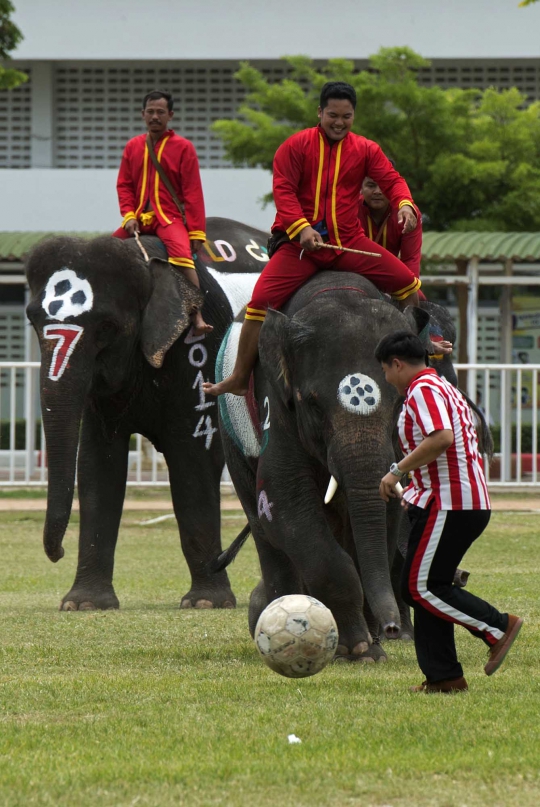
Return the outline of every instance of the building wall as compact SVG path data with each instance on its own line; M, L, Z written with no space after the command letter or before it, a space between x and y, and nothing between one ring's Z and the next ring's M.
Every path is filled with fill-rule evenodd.
M26 36L14 56L24 59L62 60L69 59L275 59L287 53L305 53L322 60L336 55L363 60L382 46L408 45L429 58L508 58L540 56L540 7L518 8L518 0L408 0L402 3L395 0L342 0L332 5L326 0L195 0L131 0L127 3L104 0L17 0L14 18Z
M5 170L0 172L3 201L0 229L7 231L111 231L119 226L121 222L116 194L116 169L94 169L59 169ZM271 189L271 178L269 173L260 169L251 170L233 169L213 170L204 168L201 172L207 216L222 216L235 219L263 230L269 230L273 220L274 207L261 208L260 198Z

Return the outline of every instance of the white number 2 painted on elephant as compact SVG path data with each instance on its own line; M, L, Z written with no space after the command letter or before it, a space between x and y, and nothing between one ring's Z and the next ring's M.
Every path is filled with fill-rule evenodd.
M263 430L268 430L270 427L270 405L268 396L266 396L263 402L263 404L264 408L268 410L267 411L266 417L263 426Z
M206 397L202 387L205 380L202 369L205 365L208 359L208 352L206 348L202 343L206 335L195 336L191 327L188 333L184 340L184 344L191 345L188 356L188 360L191 366L197 368L198 372L192 385L192 389L197 389L199 401L195 406L195 411L199 412L204 411L215 405L215 401L206 401ZM213 426L211 415L202 415L198 421L192 436L193 438L205 437L205 449L209 450L212 444L213 436L219 429Z

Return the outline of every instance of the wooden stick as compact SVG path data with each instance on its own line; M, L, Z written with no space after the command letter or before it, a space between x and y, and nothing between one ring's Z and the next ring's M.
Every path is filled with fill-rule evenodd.
M350 253L363 255L373 257L382 257L381 253L370 252L366 251L343 247L340 247L332 244L326 243L319 243L318 248L324 248L346 252Z
M139 248L146 262L149 264L150 260L149 256L140 239L139 232L135 229L134 234L135 238Z

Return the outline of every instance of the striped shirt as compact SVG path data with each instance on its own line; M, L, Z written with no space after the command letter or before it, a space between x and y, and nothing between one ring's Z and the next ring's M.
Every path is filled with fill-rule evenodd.
M410 473L412 480L404 495L405 500L424 509L434 497L437 510L479 510L490 509L490 501L479 455L476 431L471 411L463 395L445 379L438 376L434 369L426 368L416 375L409 386L398 422L399 438L404 455L408 455L429 435L435 431L444 429L453 430L454 443L435 460Z

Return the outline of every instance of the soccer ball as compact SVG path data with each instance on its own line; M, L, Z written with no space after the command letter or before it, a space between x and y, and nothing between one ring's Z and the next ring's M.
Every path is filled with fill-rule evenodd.
M265 662L274 671L288 678L301 678L314 675L322 670L333 658L338 644L338 632L336 623L330 610L322 603L313 597L306 595L287 595L274 600L261 614L256 626L254 639L258 650Z

